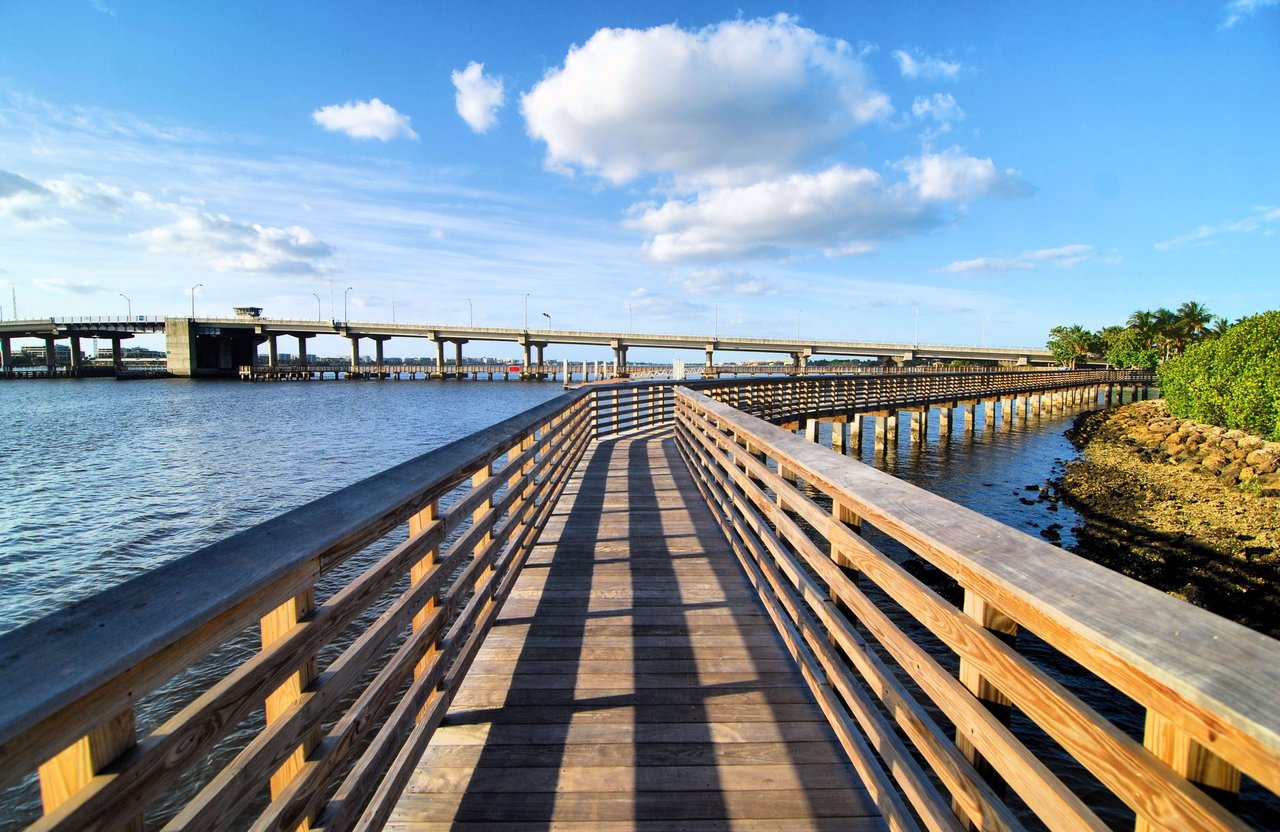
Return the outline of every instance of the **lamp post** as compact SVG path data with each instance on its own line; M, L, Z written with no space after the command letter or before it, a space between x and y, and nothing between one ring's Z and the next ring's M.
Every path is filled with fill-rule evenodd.
M540 314L547 319L548 323L547 324L547 330L550 331L551 327L551 317L549 313L544 312Z
M321 321L322 312L321 311L321 301L318 293L312 293L316 300L317 304L317 322Z
M132 320L131 301L128 296L123 293L119 293L119 296L125 299L127 304L127 315L128 319Z
M531 293L526 293L524 297L524 330L528 333L528 301Z
M718 302L716 302L714 306L713 331L713 338L718 341Z
M469 325L474 328L474 309L472 299L466 298L469 308Z
M353 287L347 287L344 292L344 324L348 323L349 320L348 315L348 296L350 291L352 291Z
M391 287L391 321L394 325L396 319L395 314L395 300L394 287Z
M196 316L195 309L195 290L202 287L203 283L199 283L191 287L191 316L193 320Z

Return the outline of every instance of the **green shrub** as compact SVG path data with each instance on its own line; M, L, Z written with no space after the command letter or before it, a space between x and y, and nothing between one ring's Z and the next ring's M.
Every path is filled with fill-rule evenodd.
M1180 356L1163 363L1158 370L1160 386L1172 412L1181 417L1244 430L1274 440L1280 440L1280 311L1272 311L1248 318L1232 326L1219 337L1192 345Z

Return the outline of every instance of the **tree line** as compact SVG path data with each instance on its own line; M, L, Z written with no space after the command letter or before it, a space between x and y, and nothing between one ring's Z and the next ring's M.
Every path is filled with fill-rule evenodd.
M1047 347L1061 364L1073 368L1082 360L1100 359L1115 367L1128 368L1154 368L1161 362L1182 354L1192 344L1221 336L1233 325L1226 318L1213 315L1206 305L1189 300L1176 309L1139 310L1130 315L1125 326L1111 325L1095 332L1079 325L1057 326L1050 330Z

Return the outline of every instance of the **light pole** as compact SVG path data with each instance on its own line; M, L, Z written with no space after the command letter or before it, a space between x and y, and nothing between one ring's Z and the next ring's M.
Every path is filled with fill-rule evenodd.
M466 297L469 307L469 325L474 328L474 309L472 299Z
M526 293L524 297L524 330L528 333L528 300L530 296L530 293Z
M349 319L348 314L348 295L350 291L352 291L353 287L347 287L344 292L344 324L348 323Z
M318 293L312 293L316 300L317 304L317 322L321 321L322 317L321 306L321 301Z
M718 302L716 302L714 306L713 331L713 338L718 340Z
M128 319L132 320L131 301L128 296L121 292L119 296L125 299L127 303L127 315Z
M394 325L395 322L395 301L394 286L391 289L391 320Z
M191 287L191 316L193 320L195 317L195 290L202 287L203 285L201 282Z
M547 330L550 331L551 327L551 317L548 313L544 312L540 314L547 319L548 323L547 324Z

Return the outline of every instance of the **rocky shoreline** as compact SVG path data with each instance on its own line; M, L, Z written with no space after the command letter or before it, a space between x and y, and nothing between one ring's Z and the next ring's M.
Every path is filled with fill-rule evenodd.
M1058 494L1086 519L1075 531L1075 552L1131 577L1269 635L1280 636L1280 444L1239 432L1172 417L1161 399L1079 416L1068 435L1083 454L1068 464L1055 486Z

